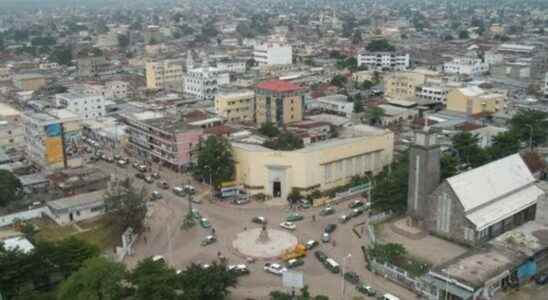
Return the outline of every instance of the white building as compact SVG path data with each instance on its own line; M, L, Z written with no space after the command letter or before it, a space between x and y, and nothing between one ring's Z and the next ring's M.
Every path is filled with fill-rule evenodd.
M218 70L222 72L237 73L245 73L246 71L246 62L237 60L235 61L226 61L218 62L216 66Z
M398 70L400 71L408 69L410 65L410 54L402 54L394 52L366 52L365 50L358 53L357 59L358 67L365 66L372 70Z
M548 71L545 76L544 91L544 96L548 101Z
M116 80L114 81L107 81L104 85L98 84L81 84L71 87L69 90L70 93L81 94L89 96L102 96L108 99L123 99L128 97L129 93L129 83L124 81Z
M47 202L47 206L49 210L48 216L59 225L65 225L84 220L104 215L105 209L104 197L105 191L103 190L93 192L80 194Z
M478 76L485 72L489 71L489 64L483 63L481 59L476 57L470 56L460 56L455 58L450 62L444 63L443 67L443 71L448 74L452 74L472 76Z
M105 106L106 102L104 97L102 96L87 95L78 93L63 93L56 95L56 102L59 107L63 107L79 116L81 120L95 119L106 115L106 110Z
M218 90L219 86L227 84L231 81L228 73L212 67L205 67L201 68L190 69L184 77L184 92L194 96L202 100L213 100Z
M459 88L463 86L463 84L459 82L449 82L445 80L427 79L424 84L416 88L416 99L419 104L434 103L440 103L445 104L447 100L447 96L450 90L455 88Z
M255 46L253 54L254 60L260 65L287 65L292 64L292 49L291 45L274 43L267 43Z
M354 106L353 102L348 102L348 97L344 95L335 94L337 95L330 95L318 98L316 100L318 108L322 109L323 111L330 112L350 118L353 112L353 108Z
M470 131L471 134L477 137L479 146L482 148L486 148L491 146L493 142L494 137L509 130L507 128L490 126L489 126L484 127L480 128Z

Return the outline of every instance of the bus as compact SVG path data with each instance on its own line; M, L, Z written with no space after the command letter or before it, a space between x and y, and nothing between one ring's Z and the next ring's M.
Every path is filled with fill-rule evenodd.
M339 265L336 261L331 258L327 258L325 261L325 266L333 273L339 273L340 269Z

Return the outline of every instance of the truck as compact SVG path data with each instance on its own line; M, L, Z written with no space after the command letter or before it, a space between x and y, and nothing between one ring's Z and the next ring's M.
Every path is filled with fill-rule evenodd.
M282 260L287 262L289 260L303 257L307 255L307 249L305 245L301 244L297 244L294 248L290 249L288 249L282 253L281 258Z

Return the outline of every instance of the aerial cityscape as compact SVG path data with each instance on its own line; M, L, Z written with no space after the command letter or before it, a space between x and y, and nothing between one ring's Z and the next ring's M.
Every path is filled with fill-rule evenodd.
M0 0L0 300L414 300L548 300L548 0L21 0Z

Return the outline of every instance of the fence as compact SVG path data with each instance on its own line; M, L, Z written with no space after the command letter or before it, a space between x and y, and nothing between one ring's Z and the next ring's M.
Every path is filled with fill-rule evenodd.
M370 266L374 272L380 274L384 277L402 286L415 292L419 295L426 299L437 299L435 292L435 288L421 278L414 278L409 275L406 271L399 268L393 265L386 263L383 264L378 262L374 259L371 259Z
M0 227L8 226L12 224L17 220L27 220L36 218L40 218L43 215L48 213L48 208L44 206L45 207L42 207L26 211L19 212L7 215L1 216L0 217Z

